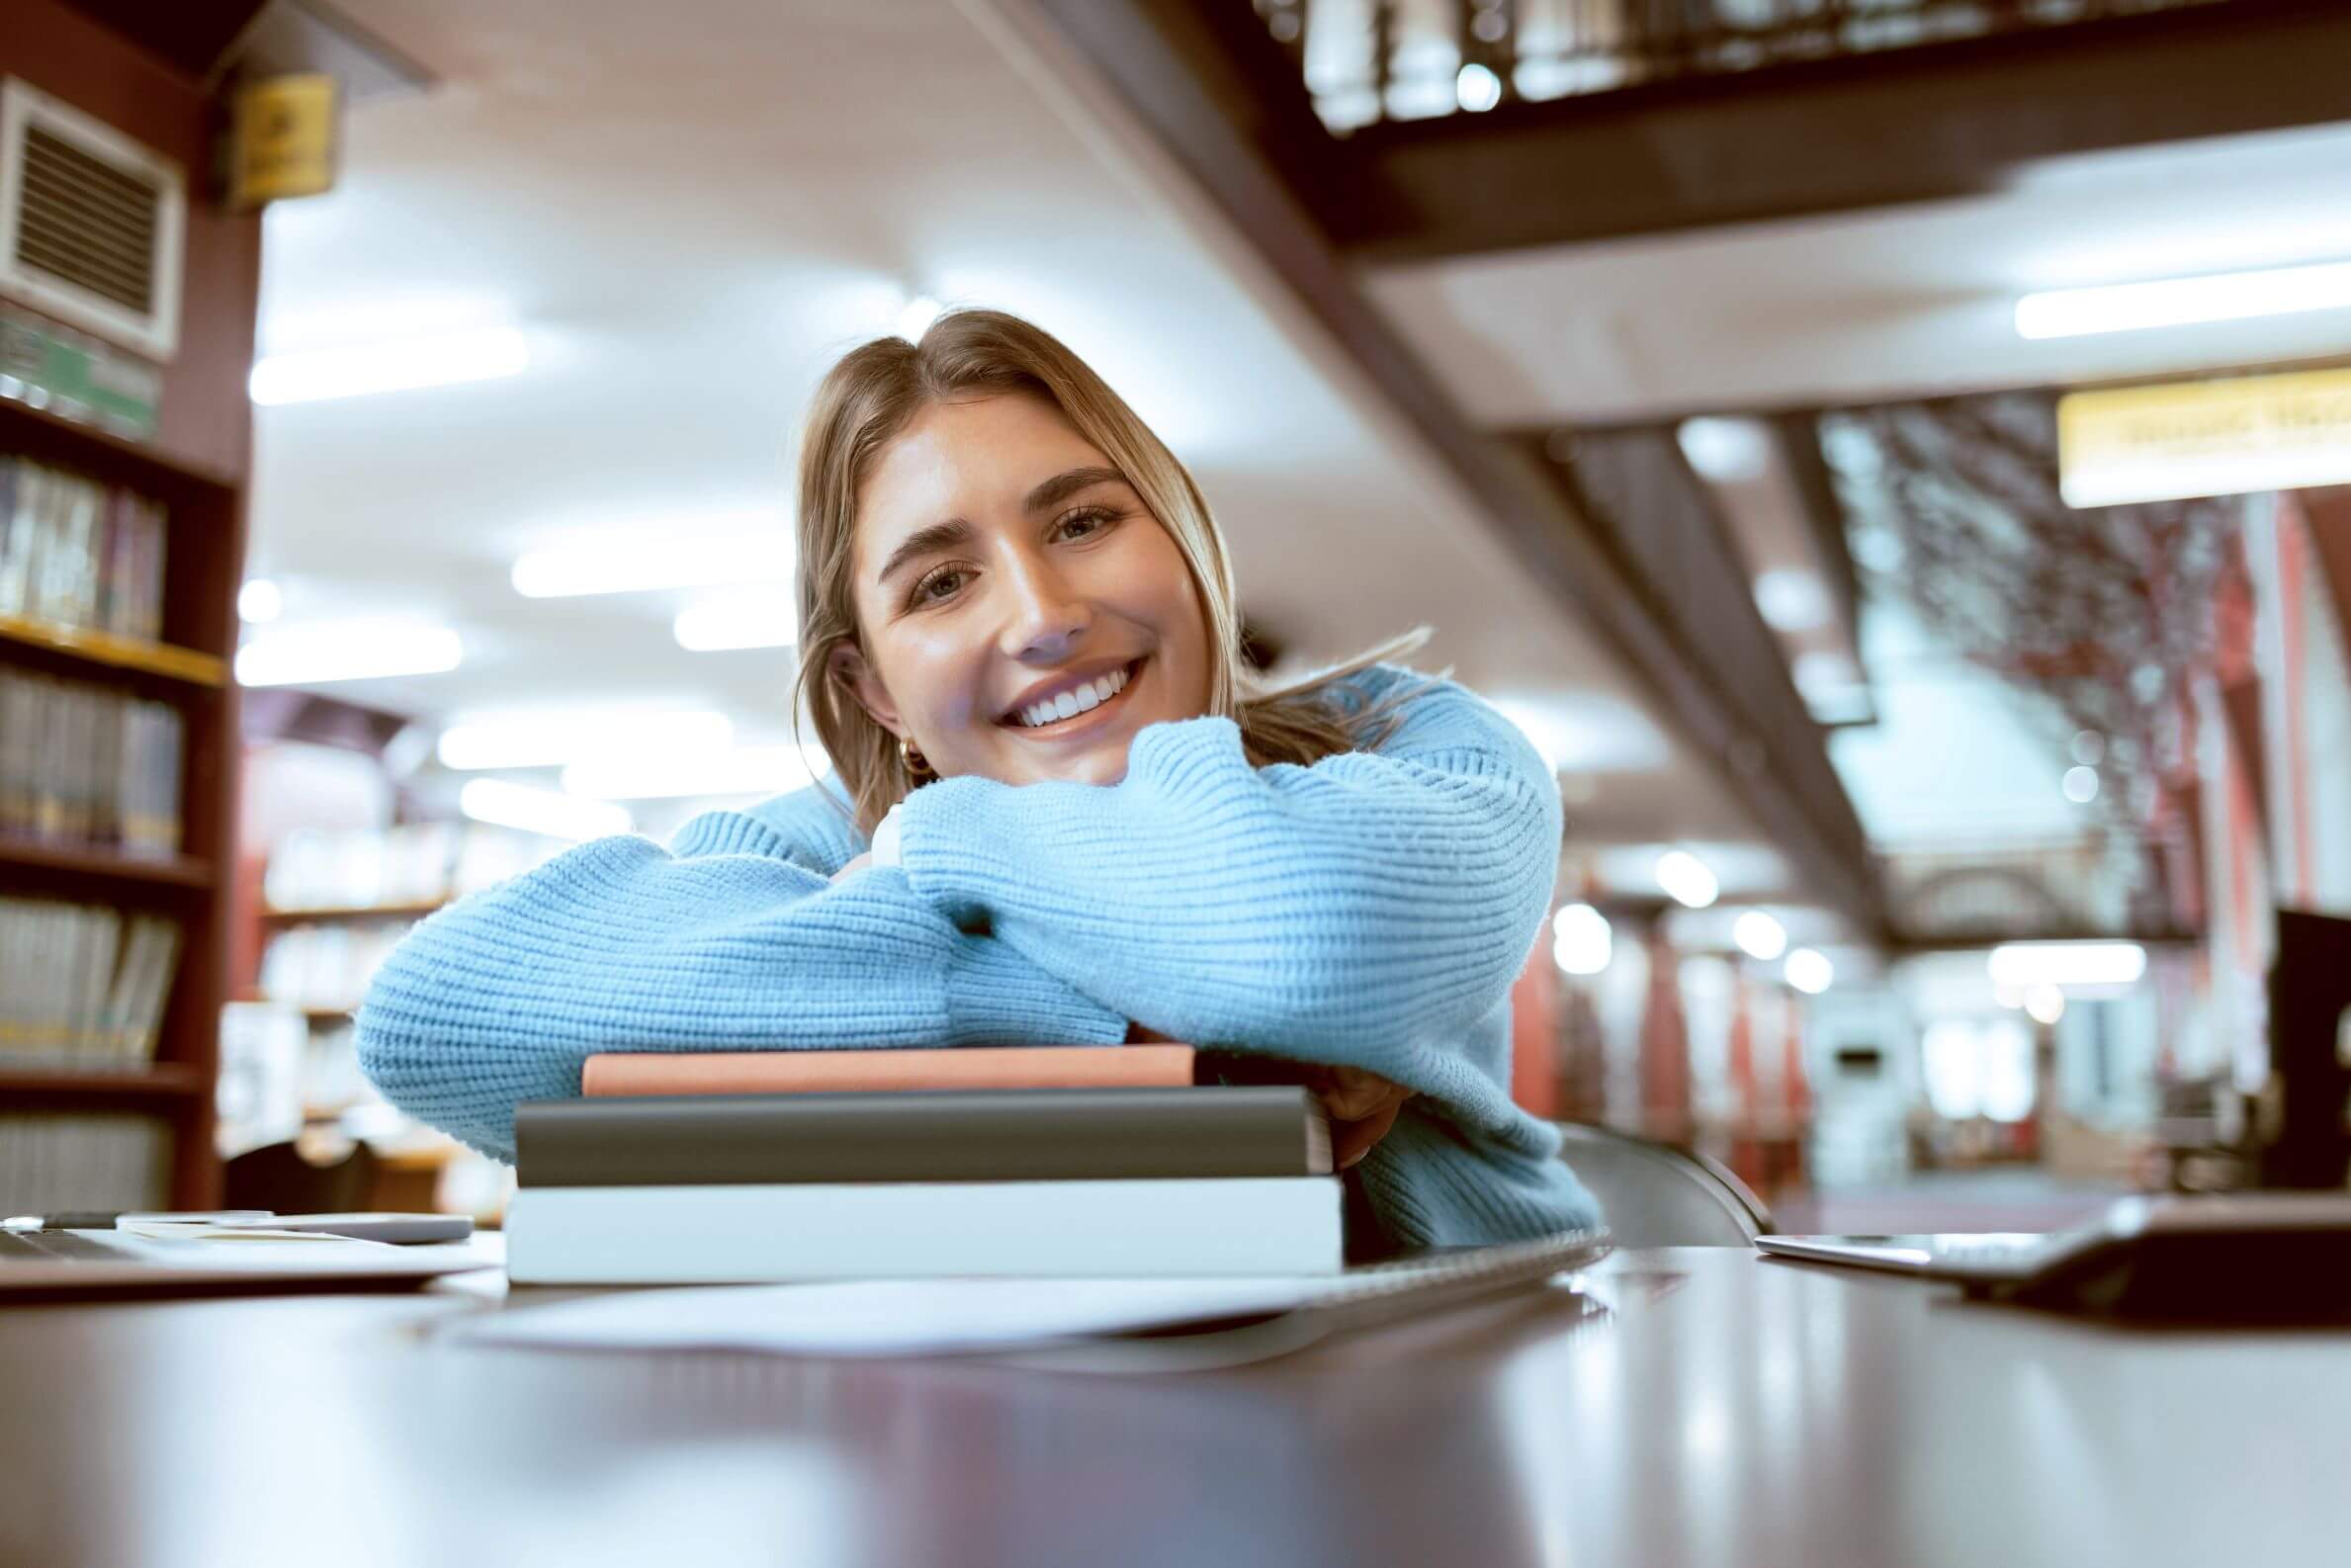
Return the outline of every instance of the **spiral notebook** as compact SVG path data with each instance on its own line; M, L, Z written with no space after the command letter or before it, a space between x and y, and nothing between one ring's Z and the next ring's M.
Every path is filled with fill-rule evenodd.
M638 1290L533 1306L511 1295L507 1311L451 1325L449 1335L467 1344L571 1350L713 1350L829 1357L1006 1354L1147 1345L1160 1363L1183 1359L1182 1343L1206 1352L1204 1361L1263 1358L1330 1337L1539 1285L1602 1260L1611 1246L1601 1227L1490 1247L1449 1250L1314 1277L1044 1279L1036 1278L943 1278Z

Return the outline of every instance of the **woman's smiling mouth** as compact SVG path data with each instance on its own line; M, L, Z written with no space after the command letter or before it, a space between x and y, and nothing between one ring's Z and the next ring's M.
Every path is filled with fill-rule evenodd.
M1022 705L997 722L1002 727L1026 738L1055 739L1090 730L1106 722L1114 710L1122 709L1139 673L1148 661L1148 655L1043 701Z

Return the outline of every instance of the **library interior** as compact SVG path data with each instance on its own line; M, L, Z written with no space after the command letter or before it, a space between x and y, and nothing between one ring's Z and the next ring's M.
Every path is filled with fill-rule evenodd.
M704 1563L2293 1563L2341 1556L2340 1428L2351 1402L2351 8L2330 0L0 0L0 1565L686 1559Z

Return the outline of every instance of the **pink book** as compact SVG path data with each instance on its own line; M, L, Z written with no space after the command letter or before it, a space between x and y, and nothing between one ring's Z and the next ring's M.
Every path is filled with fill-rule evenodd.
M599 1053L585 1059L581 1091L590 1096L881 1091L926 1089L1046 1089L1184 1087L1194 1084L1197 1052L1188 1044L814 1051Z

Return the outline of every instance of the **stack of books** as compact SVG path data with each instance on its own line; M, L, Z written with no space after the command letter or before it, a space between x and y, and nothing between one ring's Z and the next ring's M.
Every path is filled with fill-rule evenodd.
M44 841L115 847L132 858L169 859L180 848L180 794L184 728L179 713L169 705L87 683L4 670L0 675L0 834Z
M167 530L165 509L152 499L21 458L0 456L0 616L20 617L152 641L160 637Z
M0 898L0 1068L138 1072L153 1064L181 940L180 926L164 916L57 902Z
M1334 1172L1328 1123L1310 1092L1297 1086L1230 1081L1253 1075L1230 1058L1177 1045L1145 1046L690 1054L605 1054L588 1059L581 1098L517 1107L518 1187L506 1215L509 1277L520 1283L616 1284L989 1276L1315 1275L1343 1267L1342 1183Z

